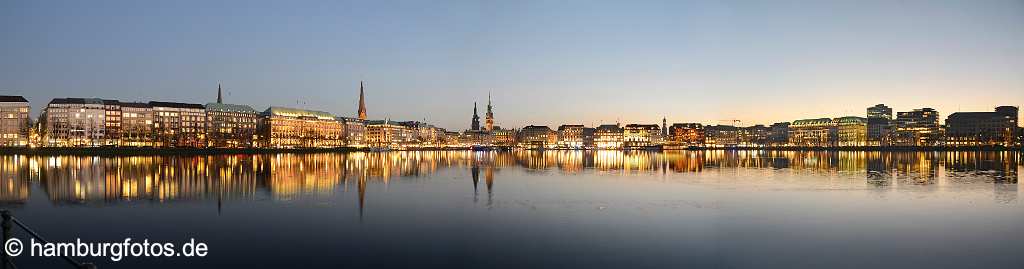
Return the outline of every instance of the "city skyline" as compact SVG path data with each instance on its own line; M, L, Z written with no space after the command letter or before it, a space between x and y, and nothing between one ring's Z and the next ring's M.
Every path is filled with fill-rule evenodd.
M211 103L214 83L223 82L225 103L252 104L257 111L275 105L325 111L341 116L357 117L356 81L366 81L366 103L369 119L423 120L451 130L465 130L469 105L493 95L495 125L507 128L540 125L625 123L696 122L712 125L739 118L744 126L822 117L862 116L866 106L883 103L900 112L930 106L944 117L956 111L989 111L997 105L1021 106L1024 101L1024 56L1023 3L1017 1L970 3L948 1L791 3L754 4L675 2L454 3L442 9L427 3L409 3L401 9L382 4L332 2L300 5L179 2L143 7L133 2L94 3L4 2L0 11L5 27L0 29L11 40L0 45L0 93L25 96L33 103L31 116L38 117L41 105L53 98L72 97L112 98L127 101L161 100L190 103Z

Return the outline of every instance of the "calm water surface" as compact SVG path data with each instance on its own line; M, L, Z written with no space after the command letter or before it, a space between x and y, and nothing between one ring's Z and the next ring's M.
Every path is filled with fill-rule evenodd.
M1024 205L1019 197L1020 152L932 152L922 153L729 151L627 152L614 151L468 152L420 152L134 157L0 156L0 201L20 219L52 241L118 242L127 237L179 244L193 237L211 246L207 258L127 258L118 262L97 258L85 259L104 268L178 268L269 267L300 268L477 267L528 268L861 268L1024 268ZM19 257L14 260L20 268L70 268L57 259ZM16 237L29 238L18 229Z

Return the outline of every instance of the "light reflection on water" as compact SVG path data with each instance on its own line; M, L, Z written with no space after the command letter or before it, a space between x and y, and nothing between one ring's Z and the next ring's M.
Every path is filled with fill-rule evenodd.
M103 268L227 268L231 267L378 268L830 268L971 268L1020 268L1024 261L1024 236L1018 231L1024 222L1024 205L1019 198L1020 152L839 152L817 151L685 151L651 152L593 151L437 152L408 152L185 156L79 157L0 156L0 204L51 240L119 241L127 237L173 242L193 237L211 244L211 255L203 259L127 259L118 263L94 259ZM60 260L17 257L20 268L58 268Z
M998 201L1015 201L1021 154L1014 152L841 152L819 151L718 151L625 152L621 151L552 151L474 152L468 151L288 154L258 155L88 157L72 156L0 156L0 201L7 203L25 203L30 195L30 184L40 184L45 196L54 203L106 203L142 200L162 202L180 200L221 199L251 199L259 193L266 193L274 199L285 200L330 195L340 188L365 190L365 184L385 184L397 177L427 177L442 169L470 169L475 187L482 172L488 189L494 185L494 170L515 167L526 168L528 172L540 173L553 172L570 175L592 170L601 175L632 175L664 177L668 174L710 174L714 180L701 183L717 183L732 177L723 177L721 173L756 173L758 177L747 183L756 184L765 179L785 178L789 175L825 179L841 177L880 188L902 185L933 185L937 188L960 184L994 184Z

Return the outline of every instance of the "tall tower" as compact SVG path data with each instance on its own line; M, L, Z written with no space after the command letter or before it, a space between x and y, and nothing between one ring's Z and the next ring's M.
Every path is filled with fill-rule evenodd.
M221 104L223 103L222 98L222 92L221 85L222 84L218 83L217 98L217 103Z
M493 131L494 118L493 114L491 100L491 96L489 92L488 95L488 101L485 124L485 130L488 131Z
M663 118L662 131L662 137L667 137L668 135L667 120L664 116Z
M358 110L358 118L361 120L366 120L367 116L365 103L364 98L364 92L363 81L360 81L359 101Z
M471 130L480 130L480 123L479 119L480 119L477 112L477 106L476 102L474 102L473 113L471 125Z

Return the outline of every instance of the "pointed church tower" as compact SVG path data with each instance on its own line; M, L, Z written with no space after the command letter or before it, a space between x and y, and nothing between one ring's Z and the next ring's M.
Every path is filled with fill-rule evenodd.
M480 130L480 123L479 119L480 119L477 112L477 104L478 103L474 102L473 113L471 125L471 130Z
M360 81L359 103L358 106L358 118L361 120L366 120L367 116L365 103L364 98L364 92L363 81Z
M485 130L488 131L493 131L494 123L494 117L492 109L491 98L490 91L488 94L488 101L485 124Z
M224 103L223 102L222 97L222 90L221 85L219 82L218 84L217 99L217 103L220 104Z

